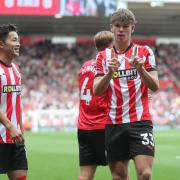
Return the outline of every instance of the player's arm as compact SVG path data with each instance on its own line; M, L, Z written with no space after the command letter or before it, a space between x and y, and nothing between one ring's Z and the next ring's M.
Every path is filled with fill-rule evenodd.
M138 55L137 46L135 49L135 55L132 59L125 57L125 58L131 65L135 67L142 79L145 84L148 88L154 92L158 90L159 88L159 84L158 75L156 70L149 71L142 65L144 65L144 61L142 57L141 59Z
M0 123L2 123L8 130L12 138L14 143L18 143L20 144L24 143L24 139L22 134L19 130L14 127L10 120L8 120L8 119L2 111L0 108Z
M118 60L114 58L109 62L108 67L109 71L104 75L103 76L99 75L100 76L95 76L93 87L93 93L98 96L98 95L102 95L107 89L109 85L111 78L112 80L113 74L116 70L117 71L120 64Z
M105 74L101 74L101 73L96 75L94 81L93 88L93 92L96 96L101 95L106 91L109 86L110 80L112 79L113 75L114 72L117 71L120 64L117 58L115 58L115 54L114 50L112 50L111 59L108 64L108 72ZM96 64L98 68L98 57L97 59L97 63ZM99 57L101 56L100 54Z
M20 109L20 120L19 121L20 129L23 135L24 135L24 130L22 120L22 109Z
M151 90L154 92L158 90L159 88L159 83L157 71L149 71L149 72L143 67L139 69L138 68L138 72L146 86Z
M96 76L94 80L93 88L93 92L96 96L101 95L105 92L109 85L110 81L112 77L112 74L110 73L108 73L102 76Z

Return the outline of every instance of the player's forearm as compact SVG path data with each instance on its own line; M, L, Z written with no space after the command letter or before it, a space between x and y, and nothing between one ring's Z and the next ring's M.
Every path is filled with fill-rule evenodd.
M101 77L96 77L94 80L93 89L93 93L97 96L102 95L107 89L109 85L110 81L112 77L112 75L108 74L105 75Z
M159 82L157 77L155 76L157 75L152 75L150 72L146 71L147 70L143 67L139 70L138 71L139 75L140 75L143 80L143 81L147 87L151 90L155 92L156 91L159 89Z
M20 110L20 122L19 120L20 129L22 133L23 134L24 134L24 130L22 120L22 110Z
M8 119L2 111L0 109L0 123L1 123L9 130L13 128L14 128L13 125Z

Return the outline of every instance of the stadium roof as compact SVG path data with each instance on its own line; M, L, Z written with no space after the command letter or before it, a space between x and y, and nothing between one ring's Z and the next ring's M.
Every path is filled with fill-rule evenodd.
M73 36L92 36L98 31L102 30L109 29L109 18L105 17L63 17L59 18L42 16L9 16L11 15L5 16L6 15L0 17L0 24L9 22L14 23L18 26L20 30L23 35L45 35L52 36L50 35ZM136 27L135 35L146 36L151 36L176 37L180 37L180 3L163 3L162 6L157 6L153 7L148 3L142 3L128 2L128 8L133 11L136 16L138 23Z

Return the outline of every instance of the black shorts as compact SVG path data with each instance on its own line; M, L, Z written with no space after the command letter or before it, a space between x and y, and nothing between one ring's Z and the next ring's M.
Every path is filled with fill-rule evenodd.
M78 134L79 152L79 162L80 166L93 165L97 165L95 166L102 165L107 165L107 162L105 154L105 131L104 129L98 130L79 130L78 128Z
M27 170L28 168L27 158L26 155L25 146L23 145L19 145L12 143L8 144L4 143L6 144L0 144L0 174L7 173L8 171L23 170Z
M106 130L105 135L105 141L107 153L107 158L108 162L114 161L125 160L133 159L136 155L143 155L154 156L154 151L155 145L154 147L153 133L153 129L152 122L150 121L142 121L140 122L128 123L119 125L119 124L113 125L115 124L107 124L105 130Z

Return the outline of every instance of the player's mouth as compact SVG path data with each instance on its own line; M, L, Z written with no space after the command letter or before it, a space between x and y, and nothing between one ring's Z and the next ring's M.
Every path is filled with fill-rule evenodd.
M123 34L118 34L118 36L117 34L118 38L122 39L122 37L123 39L125 35Z
M20 47L19 49L19 47L15 47L14 49L15 53L19 54Z

